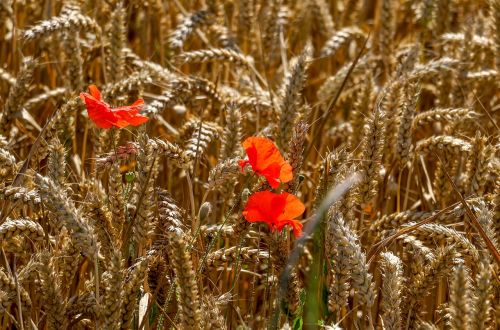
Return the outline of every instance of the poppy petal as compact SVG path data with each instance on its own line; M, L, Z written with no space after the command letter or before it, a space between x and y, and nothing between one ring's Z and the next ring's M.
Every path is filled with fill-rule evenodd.
M246 146L245 147L245 143L248 139L243 143L244 148L245 148L248 158L248 163L251 165L255 172L258 169L257 164L257 159L258 155L257 150L254 145Z
M105 109L99 108L94 108L92 109L88 109L88 113L89 117L98 127L103 128L109 128L116 124L117 119L116 118L112 113L105 111Z
M282 193L282 195L286 194L285 199L286 203L283 212L278 219L279 220L283 219L284 220L294 219L295 218L301 215L302 215L305 210L305 207L303 203L295 196L291 194L286 193Z
M124 106L112 109L113 112L120 113L126 113L132 115L138 114L142 103L137 103L139 104L135 105L139 100L132 105L128 106Z
M96 85L90 85L89 88L90 93L96 100L101 101L101 97L102 97L100 92Z
M80 97L86 104L87 112L90 118L98 127L103 128L108 128L112 127L116 120L115 116L111 112L107 104L103 102L98 100L93 96L87 93L81 93Z
M113 126L120 128L130 125L137 126L147 122L150 118L138 114L141 107L144 103L144 99L139 99L131 105L116 108L112 108L106 103L101 100L101 94L96 85L89 85L90 94L81 92L80 97L85 103L89 117L99 128L110 128Z
M114 122L114 126L118 128L123 128L128 126L129 124L128 120L124 120L124 119L119 118Z
M141 115L135 115L127 120L130 125L134 126L138 126L148 121L149 119L148 117Z
M275 220L283 211L286 201L281 195L273 193L269 191L260 191L262 192L257 192L251 195L247 203L243 212L243 215L247 221L251 222L255 222L260 221L265 222L271 225Z
M304 212L305 208L301 201L295 196L285 192L280 194L276 194L269 191L261 191L251 195L243 212L243 215L248 222L266 222L272 231L281 230L287 225L290 225L292 228L296 237L301 235L303 224L299 221L292 218L299 216Z
M253 167L261 170L265 169L271 165L276 163L281 164L284 160L274 142L269 139L262 137L249 137L243 142L243 146L247 152L249 160ZM249 150L251 152L249 155Z
M262 137L248 137L242 144L248 156L248 162L256 173L265 177L272 188L277 188L281 182L289 182L293 177L292 169L289 163L285 161L280 152L272 140Z
M148 117L138 114L140 108L144 103L143 99L139 99L130 106L125 106L113 109L112 110L115 114L123 120L127 122L131 125L136 126L140 125L148 121L149 119Z
M265 177L268 182L269 185L274 189L278 188L281 182L276 177L276 176L271 173L265 172L263 173L259 173L261 174Z
M259 167L266 168L273 164L281 164L284 160L279 151L273 142L267 139L261 141L255 146L258 150L259 154Z
M276 224L276 228L277 230L281 230L287 225L291 226L293 230L294 234L295 237L299 237L301 235L302 231L303 225L300 221L296 220L285 220Z
M144 105L144 100L141 98L139 98L139 99L135 101L132 105L129 106L131 107L139 107L143 105Z
M291 166L288 162L286 162L281 166L280 173L279 177L281 181L281 182L285 183L291 181L293 178L293 170Z

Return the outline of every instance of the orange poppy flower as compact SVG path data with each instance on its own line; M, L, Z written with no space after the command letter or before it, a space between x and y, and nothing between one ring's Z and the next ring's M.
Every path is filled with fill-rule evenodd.
M242 169L248 164L250 164L254 172L265 177L272 188L277 188L281 183L285 183L291 181L293 177L291 165L286 161L284 159L275 144L269 139L262 137L249 137L243 142L243 146L248 156L248 160L241 160L239 163Z
M129 125L136 126L140 125L148 121L148 117L138 114L141 107L144 103L143 99L139 99L129 106L125 106L116 108L111 108L109 104L105 103L101 98L101 93L95 85L89 85L90 94L81 92L80 97L85 103L89 117L98 127L107 129L113 126L120 128L125 127Z
M300 221L293 219L299 216L304 212L305 208L304 204L295 196L285 192L278 194L268 191L261 191L251 195L243 211L244 218L249 222L266 222L272 231L281 230L287 225L291 226L296 237L300 237L302 230L302 224Z

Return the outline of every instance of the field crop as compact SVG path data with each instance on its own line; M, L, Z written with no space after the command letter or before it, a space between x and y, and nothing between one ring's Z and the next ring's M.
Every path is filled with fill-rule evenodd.
M500 329L500 0L32 0L0 0L0 329L477 329Z

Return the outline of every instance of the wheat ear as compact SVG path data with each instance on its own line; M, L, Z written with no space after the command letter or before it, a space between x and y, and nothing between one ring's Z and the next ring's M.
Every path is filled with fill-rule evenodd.
M32 79L36 62L33 58L28 57L23 60L23 65L17 77L16 82L10 90L4 106L4 110L0 119L0 134L8 135L11 126L15 117L20 115L21 107L24 102L29 91L29 87Z
M447 316L448 322L452 329L469 329L470 307L470 281L468 272L463 264L460 264L455 267L452 281L450 287L450 299Z
M178 297L180 320L181 327L188 329L200 329L202 324L202 316L200 308L200 303L196 279L190 255L187 250L187 245L184 239L180 235L172 234L170 236L170 244L169 254L177 279L177 284L180 291Z
M285 76L280 92L279 126L279 134L277 139L277 143L281 150L288 151L288 146L297 117L301 94L307 75L307 71L312 53L312 46L307 45L302 52L297 58L291 60L289 69Z
M400 329L402 323L400 311L402 299L403 273L403 268L400 258L389 252L381 254L383 274L382 297L383 314L382 315L383 324L386 329Z

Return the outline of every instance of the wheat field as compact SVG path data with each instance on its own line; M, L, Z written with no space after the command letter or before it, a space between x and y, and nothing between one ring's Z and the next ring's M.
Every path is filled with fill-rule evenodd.
M500 329L500 0L0 0L0 329Z

